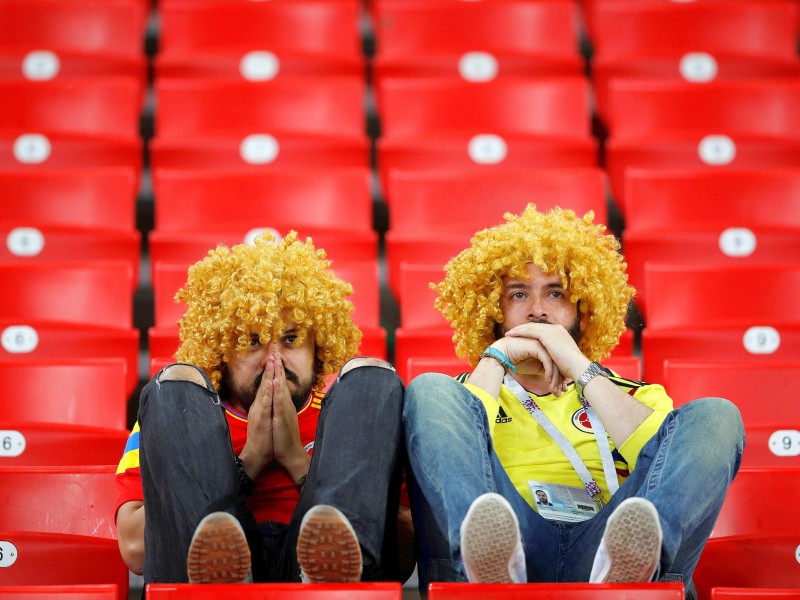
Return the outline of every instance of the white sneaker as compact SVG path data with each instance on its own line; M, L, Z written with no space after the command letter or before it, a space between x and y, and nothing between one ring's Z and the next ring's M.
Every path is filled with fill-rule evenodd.
M495 493L487 493L478 497L469 508L460 529L462 559L469 582L502 583L523 583L527 581L527 573L518 520L511 506L503 496Z
M633 497L623 501L609 517L602 540L596 554L589 581L593 583L621 583L648 582L652 580L660 559L662 536L662 531L657 510L651 502L643 498Z
M298 562L301 568L301 581L308 583L341 582L360 582L362 567L361 549L355 532L347 518L337 509L328 505L316 505L306 513L301 523L296 548Z
M200 521L194 533L187 556L187 570L190 583L240 583L250 581L251 555L244 532L238 520L227 512L213 512Z

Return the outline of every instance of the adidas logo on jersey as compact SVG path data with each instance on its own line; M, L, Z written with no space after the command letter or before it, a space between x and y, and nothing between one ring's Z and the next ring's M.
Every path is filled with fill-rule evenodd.
M499 424L512 422L513 418L507 416L502 406L499 409L498 415L494 421Z

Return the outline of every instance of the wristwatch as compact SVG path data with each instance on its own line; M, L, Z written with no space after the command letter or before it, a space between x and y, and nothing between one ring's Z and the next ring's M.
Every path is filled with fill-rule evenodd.
M589 366L575 382L575 388L581 400L584 400L584 388L594 377L599 375L607 378L610 372L597 362L591 362Z

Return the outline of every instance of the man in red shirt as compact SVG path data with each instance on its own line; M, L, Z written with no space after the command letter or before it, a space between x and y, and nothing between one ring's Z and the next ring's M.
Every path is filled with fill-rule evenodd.
M142 390L138 417L117 472L117 524L121 553L131 571L144 574L145 582L231 582L252 579L259 581L340 581L399 579L397 528L404 451L401 428L403 387L393 368L382 360L353 357L362 335L350 318L352 286L335 277L324 254L292 233L282 240L258 239L253 246L219 247L189 269L187 284L175 297L188 305L180 324L181 345L176 355L178 362L160 371ZM339 373L324 399L322 393L327 377Z

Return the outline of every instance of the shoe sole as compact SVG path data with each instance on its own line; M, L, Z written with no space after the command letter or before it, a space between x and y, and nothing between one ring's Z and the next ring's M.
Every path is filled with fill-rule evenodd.
M462 536L462 557L465 563L469 563L470 567L478 581L482 583L512 583L509 565L519 541L519 529L515 517L506 504L498 498L489 497L472 506L466 518Z
M361 551L357 538L352 530L337 511L313 510L306 515L299 534L296 548L298 562L309 583L337 582L355 582L360 581L362 566Z
M656 567L661 547L662 533L657 513L651 503L637 502L620 506L609 518L604 538L610 559L610 568L604 580L607 583L629 583L649 581Z
M251 554L244 534L235 518L226 513L209 515L199 525L189 549L187 563L187 570L190 583L237 583L248 580L251 567Z

